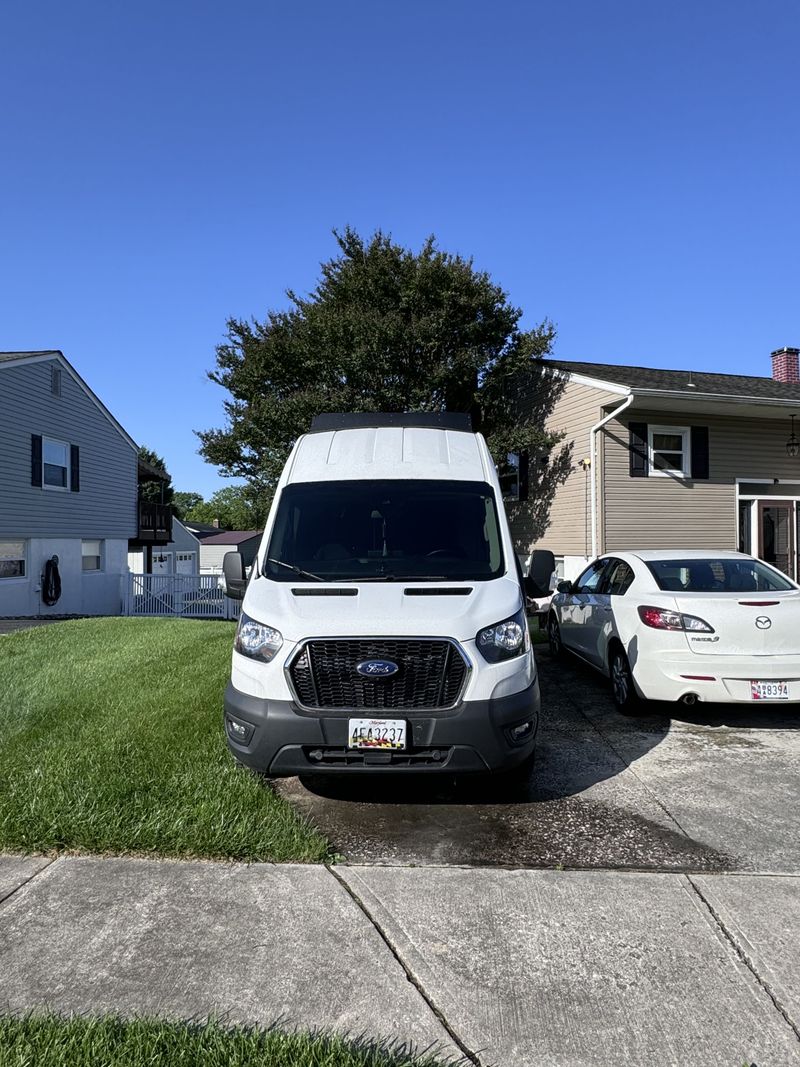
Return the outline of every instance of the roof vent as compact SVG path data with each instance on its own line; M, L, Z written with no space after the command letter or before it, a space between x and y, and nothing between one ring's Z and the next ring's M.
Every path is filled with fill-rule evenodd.
M772 362L772 378L777 381L785 383L800 383L800 370L799 366L800 348L785 347L771 352Z

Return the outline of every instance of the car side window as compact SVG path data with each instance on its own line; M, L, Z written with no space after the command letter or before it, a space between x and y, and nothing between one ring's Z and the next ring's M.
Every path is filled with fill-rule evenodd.
M605 583L604 592L613 595L624 595L634 579L634 573L629 564L621 560L616 560L612 565L610 569Z
M595 561L587 567L583 573L575 581L573 588L573 593L587 593L596 592L600 584L608 561L605 559Z

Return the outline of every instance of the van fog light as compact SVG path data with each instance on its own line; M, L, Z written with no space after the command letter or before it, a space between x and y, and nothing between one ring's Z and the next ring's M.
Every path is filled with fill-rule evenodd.
M479 631L476 637L476 644L485 659L492 663L518 656L528 648L528 636L527 623L523 608L516 615L510 618Z
M240 722L227 716L227 724L228 732L231 738L238 743L245 744L249 741L254 731L254 727L252 725Z
M529 720L510 728L507 731L509 738L513 744L521 744L525 742L531 737L533 730L533 721Z

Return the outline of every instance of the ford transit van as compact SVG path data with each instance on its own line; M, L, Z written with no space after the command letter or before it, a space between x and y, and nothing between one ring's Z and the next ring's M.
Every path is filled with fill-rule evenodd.
M502 502L496 470L486 444L466 415L423 413L319 415L295 445L279 481L259 551L248 579L238 553L225 556L224 581L228 595L243 600L234 646L231 677L224 699L224 726L230 750L239 762L265 775L457 773L527 769L533 754L540 702L536 668L526 621L521 576Z

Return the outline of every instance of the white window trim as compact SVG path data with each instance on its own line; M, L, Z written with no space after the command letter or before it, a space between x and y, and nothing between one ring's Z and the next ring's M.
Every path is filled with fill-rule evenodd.
M42 488L48 491L63 492L69 492L71 488L70 482L71 478L70 457L70 444L67 442L43 436L42 439ZM45 479L45 447L47 443L65 447L66 453L66 486L57 486L48 484Z
M81 561L83 574L93 574L104 573L105 569L105 541L102 539L91 538L81 539ZM90 541L97 541L99 545L99 557L100 563L98 568L89 570L83 568L83 559L85 558L83 552L83 545Z
M691 467L691 457L690 428L685 426L648 425L648 477L666 477L676 479L685 479L690 477ZM656 469L654 461L655 451L653 444L654 434L667 434L680 435L682 439L682 446L681 451L683 458L681 471L669 471ZM656 451L662 452L667 450L661 449Z
M24 570L24 574L22 575L4 577L0 575L0 582L5 583L21 583L30 581L28 562L28 541L23 539L22 542L22 555L13 559L23 562ZM11 543L11 538L0 539L0 544L5 543Z

